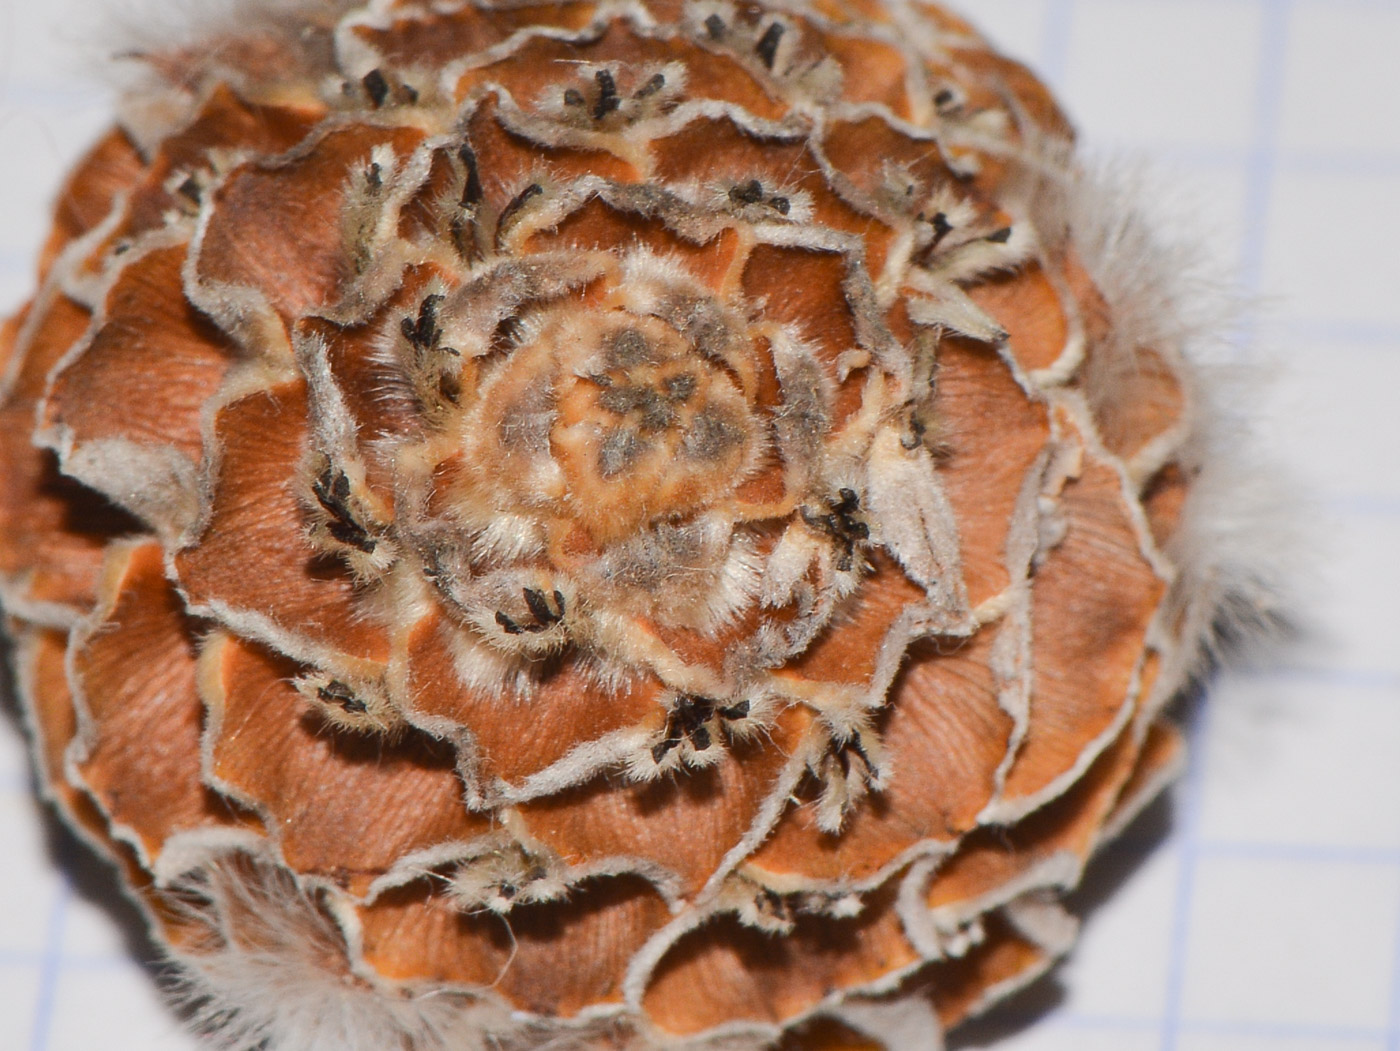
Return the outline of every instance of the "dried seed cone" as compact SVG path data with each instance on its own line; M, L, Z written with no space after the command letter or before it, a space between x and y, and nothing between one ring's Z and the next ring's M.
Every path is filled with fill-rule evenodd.
M69 818L117 861L212 1032L229 1047L389 1049L847 1046L860 1032L892 1048L915 1048L1035 976L1068 947L1075 925L1058 903L1095 849L1156 792L1180 762L1179 736L1158 714L1190 674L1214 593L1183 553L1201 426L1166 277L1115 251L1141 232L1074 167L1067 124L1042 86L939 7L871 1L383 3L259 16L202 43L149 51L149 77L64 189L34 300L2 330L6 368L0 439L0 572L43 782Z

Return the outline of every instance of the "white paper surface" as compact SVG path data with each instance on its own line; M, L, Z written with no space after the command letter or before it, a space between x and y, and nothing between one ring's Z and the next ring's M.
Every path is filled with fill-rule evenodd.
M1400 0L967 0L962 9L1054 83L1092 148L1149 157L1179 198L1191 203L1206 244L1262 303L1263 322L1246 330L1273 360L1261 398L1260 437L1297 478L1297 512L1314 546L1306 562L1310 632L1268 670L1232 674L1214 683L1197 727L1192 767L1169 805L1158 805L1091 872L1084 939L1067 965L1002 1011L955 1037L952 1046L1042 1051L1390 1051L1400 1050L1400 261ZM132 954L133 938L100 902L113 896L102 866L64 838L30 798L28 764L13 720L0 722L0 1048L34 1051L193 1049ZM100 0L0 0L0 310L9 311L26 295L51 196L63 169L104 123L110 100L79 76L83 56L68 43L101 8Z

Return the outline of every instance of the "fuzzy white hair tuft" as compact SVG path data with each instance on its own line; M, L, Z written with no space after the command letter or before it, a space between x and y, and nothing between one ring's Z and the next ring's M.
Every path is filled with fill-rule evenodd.
M442 992L422 996L375 987L351 973L345 963L344 936L313 892L299 886L284 869L244 854L217 856L170 888L185 922L203 931L197 951L170 951L177 974L168 987L174 1003L188 1014L195 1029L221 1051L384 1051L399 1047L423 1051L473 1051L484 1046L486 1030L502 1033L521 1028L501 1006Z
M1186 628L1174 675L1163 676L1180 688L1199 681L1226 658L1240 659L1257 652L1292 631L1297 603L1293 585L1306 543L1287 465L1271 460L1258 444L1253 423L1272 377L1284 367L1251 339L1258 307L1205 248L1183 194L1142 163L1121 159L1080 161L1080 173L1064 184L1062 221L1109 308L1120 370L1134 367L1134 348L1158 348L1174 354L1190 387L1189 429L1177 458L1192 480L1180 524L1166 552L1178 571L1172 601Z

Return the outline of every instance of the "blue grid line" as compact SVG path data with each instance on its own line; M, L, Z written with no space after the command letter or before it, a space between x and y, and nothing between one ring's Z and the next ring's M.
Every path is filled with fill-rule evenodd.
M31 1032L30 1051L46 1051L51 1033L58 982L63 968L62 944L68 906L72 891L65 880L60 886L52 906L47 927L45 948L40 967L40 980Z
M1319 1040L1375 1041L1387 1038L1388 1030L1375 1027L1360 1026L1202 1019L1183 1022L1181 1026L1183 1033L1206 1035L1301 1037ZM1151 1030L1159 1025L1158 1019L1123 1016L1075 1014L1066 1012L1055 1016L1054 1024L1081 1030L1117 1029L1130 1030Z
M82 84L75 86L11 83L0 88L0 115L4 115L5 111L24 110L56 110L66 112L89 108L109 113L113 93L97 84Z
M91 970L124 969L133 962L129 955L123 953L115 955L79 956L60 955L59 962L62 970ZM50 958L48 946L40 951L8 950L0 950L0 967L29 967L41 969Z
M1390 498L1363 494L1351 495L1325 498L1320 507L1333 512L1341 512L1350 517L1357 518L1379 518L1400 517L1400 497Z
M1395 949L1392 955L1392 977L1390 989L1391 997L1388 1014L1389 1027L1386 1039L1386 1051L1400 1051L1400 923L1397 923L1395 934ZM1397 893L1400 894L1400 879L1397 879Z
M1343 864L1377 866L1400 866L1400 847L1393 848L1305 843L1292 844L1263 842L1252 843L1235 840L1217 840L1201 839L1196 846L1197 856L1215 859L1253 860L1310 864Z
M1074 18L1074 0L1047 0L1044 34L1040 47L1038 74L1058 93L1062 94L1067 70Z
M1292 150L1279 153L1278 166L1292 174L1357 178L1381 178L1392 179L1400 174L1400 154L1390 152Z
M1215 1019L1200 1019L1181 1022L1182 1034L1221 1036L1303 1037L1316 1040L1370 1042L1385 1041L1390 1033L1389 1029L1370 1026L1332 1025L1313 1023L1282 1023L1262 1021ZM1150 1032L1160 1027L1160 1018L1145 1016L1077 1013L1063 1010L1044 1020L1043 1027L1092 1032L1114 1031ZM1033 1021L1039 1016L1032 1013L1003 1012L1020 1020Z
M1293 149L1277 151L1272 164L1278 172L1294 175L1376 178L1392 179L1400 175L1400 152L1384 152L1349 150ZM1252 149L1248 146L1196 144L1182 142L1159 144L1145 137L1140 144L1130 140L1127 148L1148 151L1156 162L1212 169L1222 168L1232 170L1248 164L1252 158Z
M1341 318L1319 318L1299 317L1291 318L1280 314L1271 326L1279 332L1274 342L1294 343L1302 341L1317 342L1366 349L1400 350L1400 324L1370 323Z
M1299 1037L1317 1040L1376 1041L1386 1038L1386 1030L1372 1027L1318 1024L1314 1023L1277 1023L1227 1020L1197 1020L1183 1024L1183 1031L1195 1034L1246 1036Z
M1378 669L1315 667L1304 665L1282 665L1272 667L1232 671L1231 678L1237 681L1268 682L1306 682L1322 685L1385 691L1400 689L1400 671Z
M1178 846L1178 876L1174 896L1164 1010L1161 1025L1163 1051L1175 1051L1181 1031L1181 1010L1185 979L1186 961L1200 831L1202 822L1205 766L1204 755L1207 744L1211 705L1202 706L1188 732L1189 756L1187 773L1180 791L1182 817L1176 835Z
M93 972L127 970L133 962L131 955L120 955L118 956L102 956L84 957L64 956L62 966L65 971L80 971Z
M41 966L46 957L46 951L0 950L0 967Z
M1245 215L1246 236L1241 256L1240 277L1245 288L1257 294L1262 290L1262 278L1268 238L1268 220L1273 197L1286 70L1288 42L1293 0L1269 0L1263 7L1259 75L1256 91L1255 135L1250 147L1247 168Z
M1394 948L1392 952L1392 971L1390 987L1390 1001L1388 1013L1389 1029L1386 1041L1387 1051L1400 1051L1400 923L1397 924L1394 934ZM1400 893L1399 886L1396 893Z

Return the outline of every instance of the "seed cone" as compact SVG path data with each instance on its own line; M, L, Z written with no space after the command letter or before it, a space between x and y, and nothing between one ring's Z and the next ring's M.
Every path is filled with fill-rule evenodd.
M863 1032L893 1048L916 1047L1035 976L1070 945L1075 925L1059 904L1095 850L1157 792L1180 763L1179 734L1158 716L1191 672L1212 602L1181 541L1201 432L1179 325L1136 309L1112 255L1118 200L1084 188L1064 118L1036 80L939 7L840 0L755 5L647 3L377 4L256 20L202 44L149 52L150 78L66 184L33 301L4 327L5 382L0 435L0 572L43 783L67 815L113 858L184 976L200 1022L230 1047L353 1048L849 1046Z

